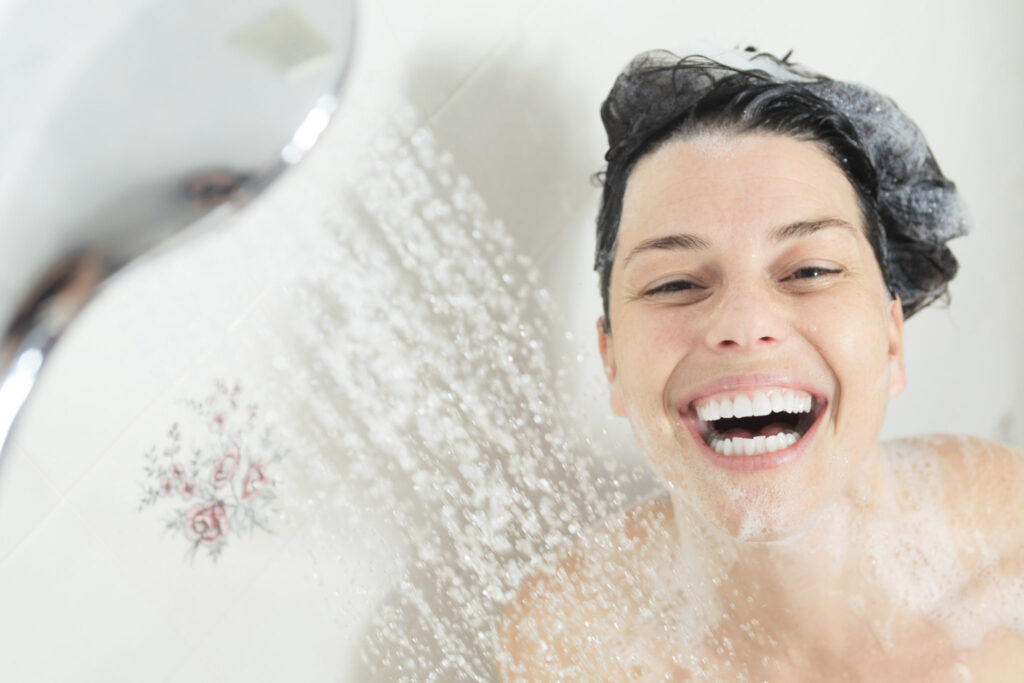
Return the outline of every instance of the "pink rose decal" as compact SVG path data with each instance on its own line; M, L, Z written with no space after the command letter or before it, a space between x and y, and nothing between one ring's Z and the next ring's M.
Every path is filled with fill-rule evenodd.
M214 546L219 544L224 536L230 529L226 511L223 505L219 503L203 506L201 504L194 507L188 512L185 529L185 534L190 540L208 546Z
M255 403L245 403L240 385L217 380L212 392L202 400L182 400L194 413L174 421L164 433L164 442L152 446L145 455L145 482L139 510L151 507L167 508L171 514L163 517L163 525L189 541L188 555L193 559L200 548L205 548L209 557L216 560L232 538L245 534L272 533L272 504L275 499L272 468L287 452L275 445L275 429L263 419L263 413Z
M232 446L216 464L211 472L210 481L215 488L221 488L232 480L238 470L239 460L239 453L237 447Z
M262 463L256 463L251 465L245 476L243 484L242 493L243 498L248 498L254 495L264 488L267 480L262 468Z
M181 482L179 486L179 494L186 500L191 498L197 492L197 487L194 481L190 479L188 479Z

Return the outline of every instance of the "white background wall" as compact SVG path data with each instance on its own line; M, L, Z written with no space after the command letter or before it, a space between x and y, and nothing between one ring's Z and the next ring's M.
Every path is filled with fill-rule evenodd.
M908 390L891 406L886 435L953 430L1024 442L1024 322L1024 270L1017 264L1024 247L1024 162L1020 113L1024 105L1024 6L1014 0L978 2L828 2L540 0L368 0L363 3L357 59L338 120L313 156L232 226L142 266L110 287L65 340L17 433L0 476L0 657L11 680L334 680L344 668L338 642L346 628L323 610L319 586L312 580L301 518L274 538L250 541L215 565L183 562L178 548L136 511L141 452L160 439L185 397L195 396L216 376L244 374L265 361L238 342L262 323L267 297L278 295L265 245L282 234L282 220L316 220L301 212L311 195L328 193L339 184L350 151L405 102L412 102L421 118L534 260L565 316L570 358L579 355L581 398L597 417L605 414L592 326L600 308L591 264L591 235L598 192L588 178L602 166L603 136L596 110L618 71L638 51L654 48L682 49L696 41L781 52L837 78L864 82L893 97L922 127L944 171L959 184L974 220L974 233L953 245L963 270L952 286L953 306L921 313L907 325ZM632 448L622 424L608 422L625 453ZM376 566L370 551L352 569L354 577Z

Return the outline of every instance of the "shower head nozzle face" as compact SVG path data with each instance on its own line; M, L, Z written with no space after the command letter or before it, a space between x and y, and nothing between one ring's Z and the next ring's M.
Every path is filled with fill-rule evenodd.
M269 0L210 4L195 0L121 0L90 7L67 0L13 0L0 14L0 159L0 354L0 451L16 415L42 365L17 360L44 357L61 332L107 277L213 211L243 205L307 152L332 115L350 59L355 27L355 0L296 0L285 5Z

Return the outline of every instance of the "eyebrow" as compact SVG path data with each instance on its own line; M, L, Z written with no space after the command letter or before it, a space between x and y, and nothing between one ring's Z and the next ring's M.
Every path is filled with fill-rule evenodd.
M666 236L648 239L642 242L632 249L623 262L623 267L637 255L643 252L653 250L685 250L706 249L711 246L708 242L696 236L689 234L674 234Z
M770 232L770 240L776 243L809 235L827 228L839 228L856 233L856 228L846 220L831 217L810 221L799 221L776 228Z
M769 233L769 239L776 243L807 236L827 228L840 228L856 233L856 228L847 221L842 219L829 217L815 220L798 221L775 228ZM632 259L641 253L653 250L695 250L706 249L711 246L706 240L691 234L680 233L671 235L653 238L643 241L631 250L624 260L623 266L627 265Z

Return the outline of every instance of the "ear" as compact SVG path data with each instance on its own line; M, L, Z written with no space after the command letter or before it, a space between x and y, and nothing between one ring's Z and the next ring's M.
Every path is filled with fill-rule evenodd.
M609 400L611 409L615 415L626 417L625 409L621 389L617 376L617 369L614 356L613 340L610 332L605 331L603 316L599 317L597 321L598 344L610 392Z
M888 331L889 343L888 350L889 372L889 396L894 397L901 393L906 384L906 378L904 366L903 337L903 325L904 321L902 303L898 296L888 303Z

